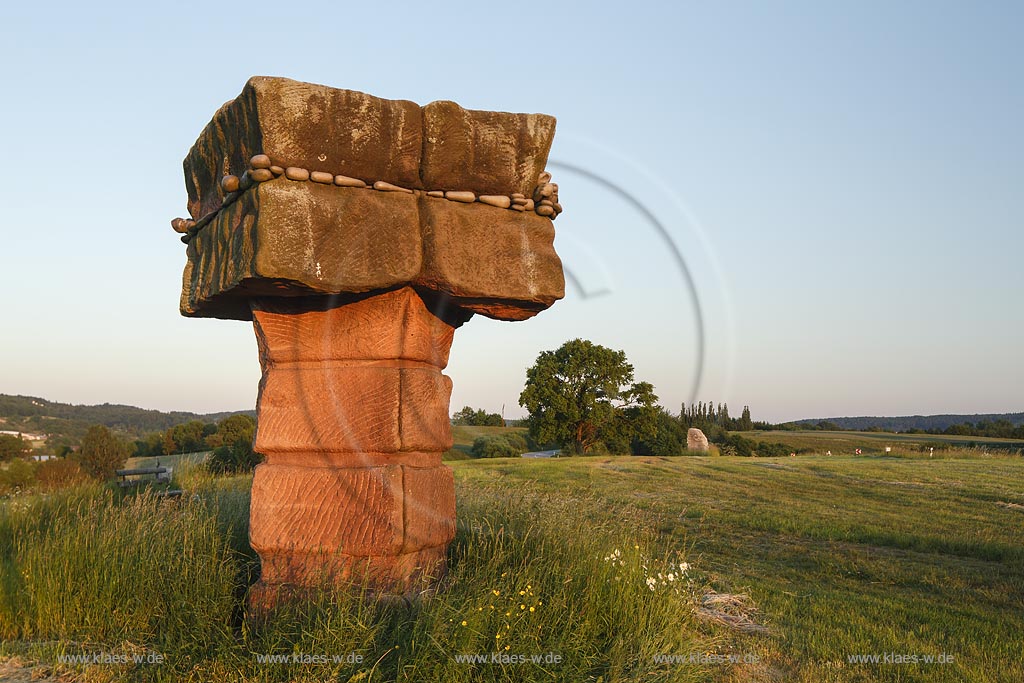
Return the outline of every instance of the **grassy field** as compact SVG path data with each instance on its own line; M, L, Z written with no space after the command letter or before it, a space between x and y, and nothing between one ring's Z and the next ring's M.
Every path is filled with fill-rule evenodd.
M943 456L948 449L952 451L949 455L962 457L958 450L971 449L981 454L987 451L1011 451L1024 452L1024 441L1020 440L921 434L899 434L882 432L832 431L761 431L733 432L748 438L775 443L781 443L796 449L808 449L811 453L824 454L831 449L833 455L852 455L857 447L865 454L883 453L886 446L891 447L893 454L908 456L928 456L928 447L935 447L935 457Z
M182 485L197 496L179 506L160 506L153 501L115 502L97 489L0 503L0 653L49 662L62 651L158 651L168 658L164 664L78 667L89 680L270 680L410 681L1024 681L1024 459L1009 457L928 459L809 456L779 459L618 457L455 461L460 530L451 550L452 572L439 594L410 613L389 611L328 591L301 612L280 615L260 629L242 628L236 617L255 559L245 540L249 478L211 479L184 471ZM698 619L702 601L716 594L746 594L756 607L739 610L768 631L749 634ZM503 633L511 652L556 652L564 658L559 665L466 665L453 662L453 653L492 652ZM268 666L253 659L260 652L339 653L359 650L368 658L363 666ZM676 663L659 657L710 653L735 655L747 663ZM647 582L684 560L691 565L678 581L648 590ZM879 655L880 664L853 663L857 655ZM514 616L520 600L537 610ZM952 663L923 663L921 657L951 658ZM896 663L896 658L917 656L919 663Z
M786 680L813 681L933 680L1012 681L1024 678L1024 460L1009 458L923 461L893 458L804 457L775 459L707 458L664 459L616 458L494 463L485 460L459 464L462 481L500 482L532 491L567 489L592 492L606 500L610 511L636 504L661 518L658 530L665 544L685 542L712 586L722 590L747 592L759 606L771 632L739 646L757 652L765 665ZM853 665L847 656L872 653L954 654L953 665Z

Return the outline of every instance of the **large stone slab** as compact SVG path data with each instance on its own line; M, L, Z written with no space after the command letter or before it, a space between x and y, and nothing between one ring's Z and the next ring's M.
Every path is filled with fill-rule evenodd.
M421 175L426 189L471 190L478 194L507 195L513 193L532 194L540 173L544 171L555 128L555 118L541 114L516 114L465 109L452 101L437 101L423 107L424 141Z
M236 99L222 106L202 133L184 161L189 214L202 225L189 239L180 308L183 315L250 320L250 298L360 294L413 284L469 311L509 321L528 318L565 295L561 264L552 247L553 231L549 219L534 213L427 197L425 190L466 191L478 195L531 195L544 168L554 132L555 119L545 115L467 110L452 102L435 102L422 107L404 100L387 100L357 92L277 78L253 77ZM225 175L242 176L257 153L268 156L274 165L323 172L328 182L336 174L372 183L379 181L417 192L377 191L280 177L228 195L220 182Z
M366 292L393 287L413 280L421 270L422 254L417 202L411 195L339 188L306 182L280 180L259 184L226 208L188 244L180 308L183 315L251 320L249 300L258 297L317 295Z
M421 199L423 254L422 269L414 284L447 294L460 307L497 319L518 320L529 318L564 297L564 276L561 262L553 247L554 229L551 220L529 212L519 213L479 204L465 205L428 198Z
M197 219L218 207L224 195L219 178L228 174L239 176L246 170L250 158L258 153L266 154L282 167L294 166L311 170L325 170L369 181L381 180L408 187L418 184L423 132L422 110L416 103L404 100L390 100L355 91L279 78L258 76L249 79L239 96L221 107L200 135L184 161L189 213Z

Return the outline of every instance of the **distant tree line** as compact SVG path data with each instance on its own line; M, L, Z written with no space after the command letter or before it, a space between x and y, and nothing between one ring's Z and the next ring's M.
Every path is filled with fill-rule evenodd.
M793 431L843 431L842 427L834 422L826 420L821 420L816 422L790 422L774 424L768 424L759 428L764 430ZM859 429L854 431L884 431L880 428L871 427L873 428Z
M504 421L501 415L497 413L489 413L482 409L474 409L469 406L465 406L453 415L451 420L453 425L472 426L504 426Z
M790 422L774 425L756 426L756 429L794 431L841 431L845 430L865 432L887 432L892 433L982 437L1024 440L1024 424L1017 424L1005 418L990 420L968 421L949 425L943 428L935 427L930 428L885 426L880 424L866 424L862 426L852 427L829 420L822 420L815 422Z
M949 414L884 417L880 416L834 417L821 420L801 420L779 425L778 428L797 430L815 429L909 433L923 433L941 435L968 435L957 433L964 431L964 426L976 436L982 436L982 432L997 425L995 434L1000 429L1005 430L1008 422L1011 427L1024 426L1024 413L1019 413L961 414ZM996 438L1011 438L1002 433ZM956 431L949 432L950 427Z
M213 451L207 461L208 468L215 473L231 473L251 470L262 458L252 450L256 421L247 414L234 414L215 423L193 420L171 427L164 431L151 433L131 443L105 425L90 425L78 443L58 449L57 458L77 464L82 473L99 480L112 479L116 470L122 468L128 457L152 457L201 451ZM0 434L0 461L27 459L32 453L31 444L19 436Z
M659 407L658 418L653 433L632 443L631 453L638 455L677 455L685 451L687 446L687 433L690 428L699 428L722 455L729 455L771 457L788 455L792 449L782 444L760 441L732 432L737 431L765 430L767 423L752 420L749 406L744 406L740 418L730 418L726 403L698 402L688 406L683 403L679 415Z
M744 406L740 417L734 418L730 416L727 403L721 403L715 404L711 401L694 403L687 406L684 402L681 406L679 417L680 422L688 428L694 427L700 429L706 433L710 430L741 431L750 431L754 429L764 429L770 427L769 423L761 422L756 423L752 420L749 406Z
M68 421L79 438L89 426L96 424L104 425L114 430L136 435L154 431L162 431L181 423L193 420L215 423L235 413L216 413L205 415L182 411L167 412L144 409L133 406L106 403L101 405L74 405L55 402L36 397L0 394L0 417L24 418L23 423L32 425L35 430L53 433L54 429L62 427L61 422ZM32 431L26 427L22 431Z
M233 446L239 439L252 441L255 428L255 420L247 414L239 413L227 417L216 423L193 420L172 426L165 430L152 432L134 441L132 456L137 457L150 457L212 450L222 446Z
M921 433L957 436L971 436L1014 439L1024 439L1024 425L1015 425L1008 420L999 419L990 422L983 420L974 423L968 422L952 425L942 430L935 429L931 430L911 429L906 432L910 434Z
M161 432L153 432L134 442L134 456L139 457L148 457L205 451L212 451L207 461L207 468L214 474L226 474L250 471L262 460L262 456L252 450L255 431L255 419L245 412L228 416L216 423L193 420L173 426Z

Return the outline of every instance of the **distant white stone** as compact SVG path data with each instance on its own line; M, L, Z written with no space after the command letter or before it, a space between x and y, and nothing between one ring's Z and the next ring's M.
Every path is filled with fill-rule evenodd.
M701 430L697 428L690 428L687 433L687 450L708 452L709 448L709 443L707 438Z

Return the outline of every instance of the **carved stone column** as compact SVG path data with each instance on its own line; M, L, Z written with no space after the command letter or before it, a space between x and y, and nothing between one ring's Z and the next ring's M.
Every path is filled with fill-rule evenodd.
M441 454L452 446L449 416L450 379L443 375L455 329L463 320L438 317L411 286L360 298L260 299L251 303L263 374L259 392L256 448L267 460L257 468L253 484L250 541L262 560L261 586L310 583L326 570L338 578L368 583L382 592L407 593L415 590L418 581L443 574L446 548L455 532L455 498L452 471L441 463Z

